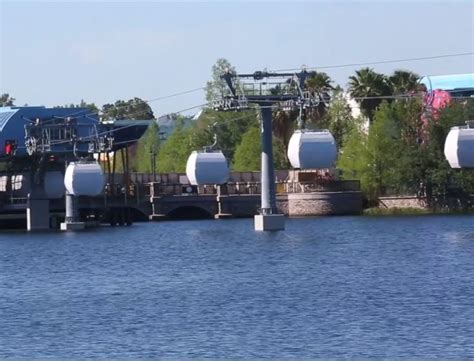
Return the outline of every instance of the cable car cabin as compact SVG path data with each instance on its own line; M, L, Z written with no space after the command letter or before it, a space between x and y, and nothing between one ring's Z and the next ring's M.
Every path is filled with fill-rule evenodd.
M227 182L229 178L229 168L224 154L220 151L193 151L187 161L186 170L186 174L189 180L192 185L217 184L223 184Z
M464 127L452 127L445 141L444 152L445 156L452 168L474 168L474 128L470 128L468 125Z
M335 140L331 133L326 130L318 131L298 130L293 133L290 139L288 146L288 158L293 168L302 169L309 169L328 168L333 167L337 157L337 148Z
M104 175L101 166L97 163L94 162L90 163L76 163L72 162L67 167L64 178L64 185L69 194L76 196L97 196L102 192L104 185Z

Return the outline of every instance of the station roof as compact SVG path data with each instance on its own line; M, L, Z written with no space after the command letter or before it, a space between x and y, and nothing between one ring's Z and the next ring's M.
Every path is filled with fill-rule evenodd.
M441 75L431 76L425 76L419 81L426 86L428 90L432 90L439 89L444 90L467 89L474 89L474 73L468 73L464 74Z

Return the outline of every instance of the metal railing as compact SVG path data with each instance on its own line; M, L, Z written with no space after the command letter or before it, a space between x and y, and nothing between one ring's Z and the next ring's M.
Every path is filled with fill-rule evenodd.
M145 195L153 197L172 195L252 195L261 193L261 186L260 182L229 182L223 185L208 185L194 186L179 184L170 184L155 182L149 183L148 194L145 190ZM360 191L360 182L349 180L327 180L329 181L314 182L280 181L275 183L276 193L299 193L322 192L337 192Z

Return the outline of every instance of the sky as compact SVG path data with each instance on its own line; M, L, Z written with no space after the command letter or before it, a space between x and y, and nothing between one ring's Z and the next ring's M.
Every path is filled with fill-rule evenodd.
M218 58L227 58L239 73L265 69L271 70L368 62L474 52L474 1L351 1L347 0L274 2L268 1L210 1L206 2L150 1L13 1L0 0L0 93L8 93L16 99L16 104L55 106L70 103L79 103L81 99L99 105L132 98L153 99L205 86L211 75L211 68ZM474 57L470 55L438 59L376 65L372 66L376 71L389 73L396 69L412 70L421 75L430 75L474 72ZM203 90L150 103L156 116L196 106L206 102ZM346 86L349 77L358 67L324 69L338 85Z

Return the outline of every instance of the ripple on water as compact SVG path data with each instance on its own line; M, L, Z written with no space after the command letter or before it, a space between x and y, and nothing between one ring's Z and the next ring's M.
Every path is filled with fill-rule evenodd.
M15 232L0 234L0 357L155 357L446 357L474 357L474 228L471 216L436 217L336 217L288 220L285 232L267 233L254 232L252 220L169 222L137 224L130 228L103 228L91 232L72 234L53 233L31 234Z

